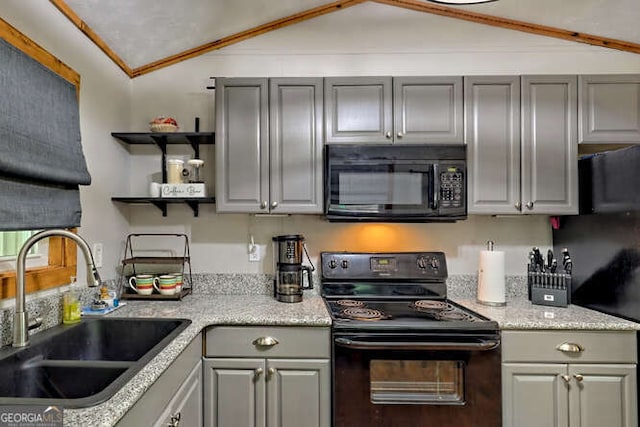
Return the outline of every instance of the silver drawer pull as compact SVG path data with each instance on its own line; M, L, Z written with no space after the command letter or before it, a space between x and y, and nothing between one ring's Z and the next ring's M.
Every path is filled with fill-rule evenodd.
M260 337L254 340L252 343L254 346L269 347L275 346L275 345L279 343L279 341L273 337L269 336L264 336L266 337Z
M566 342L557 346L556 349L562 352L571 353L579 353L583 351L584 351L584 347L579 344Z
M571 378L569 375L561 375L561 377L564 381L564 382L568 384L570 382Z
M574 377L578 382L582 382L584 378L583 375L579 374L575 374Z

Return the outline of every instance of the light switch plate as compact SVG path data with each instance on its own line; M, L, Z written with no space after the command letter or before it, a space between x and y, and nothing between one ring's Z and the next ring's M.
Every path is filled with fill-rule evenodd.
M95 267L98 268L103 266L103 244L101 243L94 243L92 251L94 262Z

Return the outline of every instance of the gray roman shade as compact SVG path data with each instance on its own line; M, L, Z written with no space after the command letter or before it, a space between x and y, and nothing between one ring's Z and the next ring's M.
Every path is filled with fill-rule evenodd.
M79 108L75 86L4 40L0 40L0 230L22 230L79 226L81 217L79 185L89 185L91 180L82 151L79 122Z

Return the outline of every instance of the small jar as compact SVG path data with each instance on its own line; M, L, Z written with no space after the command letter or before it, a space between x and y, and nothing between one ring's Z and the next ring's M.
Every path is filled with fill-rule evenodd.
M184 161L180 159L167 159L167 183L172 184L182 184L182 179L184 167Z

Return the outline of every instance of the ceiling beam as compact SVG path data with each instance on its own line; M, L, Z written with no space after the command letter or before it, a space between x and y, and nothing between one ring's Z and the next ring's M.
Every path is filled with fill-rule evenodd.
M132 70L92 29L62 0L50 0L51 3L61 12L81 31L92 41L119 67L130 77L133 77Z
M136 77L203 54L215 50L282 28L307 20L368 1L369 0L340 0L334 2L281 18L259 26L231 35L180 53L145 65L132 70L132 77Z
M375 2L417 11L453 18L498 27L581 43L639 54L640 50L640 44L614 39L583 33L516 20L478 13L458 8L443 6L422 0L370 0Z

